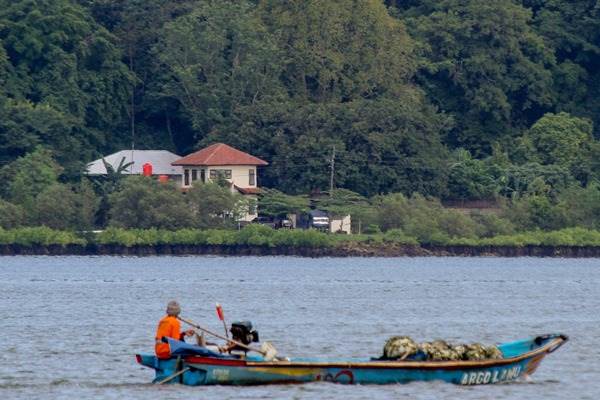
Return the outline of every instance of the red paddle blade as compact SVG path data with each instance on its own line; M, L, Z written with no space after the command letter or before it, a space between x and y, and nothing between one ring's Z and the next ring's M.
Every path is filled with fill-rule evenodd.
M224 321L224 314L221 305L218 303L216 303L216 310L218 318L222 321Z

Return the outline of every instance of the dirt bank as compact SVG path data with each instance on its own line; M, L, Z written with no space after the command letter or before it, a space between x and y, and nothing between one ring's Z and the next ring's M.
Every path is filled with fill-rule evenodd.
M0 255L107 255L130 256L178 255L268 256L330 257L401 257L432 256L460 256L535 257L558 257L591 258L600 257L600 247L554 246L456 246L381 244L357 243L345 243L335 247L315 248L284 246L280 247L209 245L164 245L144 246L98 245L93 244L61 246L57 245L0 245Z

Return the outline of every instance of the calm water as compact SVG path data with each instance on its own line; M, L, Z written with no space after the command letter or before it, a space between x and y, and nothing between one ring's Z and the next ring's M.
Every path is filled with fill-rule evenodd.
M370 399L406 398L429 399L566 399L599 399L600 388L600 260L464 258L341 259L180 257L130 258L107 257L0 257L0 310L4 348L0 355L0 398L24 399L41 398L187 399L196 398L243 399L274 398L314 399L321 398ZM222 329L214 311L214 302L222 302L228 320L251 319L264 339L272 340L282 355L378 356L387 337L404 333L422 341L441 338L457 341L478 341L490 343L516 339L542 333L560 332L570 334L572 341L544 360L531 382L465 388L443 383L420 383L384 386L347 386L322 383L289 386L188 388L178 385L152 386L153 371L135 364L134 353L152 351L154 331L168 299L178 298L183 306L183 314L217 330Z

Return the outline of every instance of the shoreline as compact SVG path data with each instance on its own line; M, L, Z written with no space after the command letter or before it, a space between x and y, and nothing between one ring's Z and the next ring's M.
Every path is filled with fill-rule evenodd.
M204 255L233 256L291 256L311 258L331 257L517 257L600 258L600 246L558 246L536 245L514 246L477 246L455 245L412 245L390 244L347 243L338 246L320 247L280 246L276 247L243 245L138 245L130 246L106 244L68 245L28 245L6 244L0 245L0 256L32 255L65 256L149 256L172 255L181 256Z

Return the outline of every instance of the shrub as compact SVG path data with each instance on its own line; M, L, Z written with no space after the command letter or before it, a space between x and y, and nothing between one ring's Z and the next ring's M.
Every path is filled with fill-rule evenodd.
M44 246L51 245L60 245L64 246L74 244L81 245L85 245L86 241L72 232L55 230L47 227L27 227L10 230L4 230L0 229L0 244L15 244L25 246L29 246L40 245Z
M25 213L22 207L19 206L0 199L0 228L10 229L18 227L24 224L25 217Z
M88 229L93 227L93 221L98 202L92 190L81 190L77 193L68 185L56 183L48 187L37 196L33 208L34 219L37 225L47 226L53 229L65 230L72 229Z
M153 179L140 176L133 176L123 180L122 189L109 195L110 208L110 225L115 227L145 229L155 228L172 230L189 227L193 224L192 212L185 200L183 194L170 184L160 183Z
M391 242L396 243L414 245L418 245L418 241L413 237L406 235L402 230L398 229L393 229L386 232L383 236L383 240L387 242Z
M273 243L271 239L275 232L275 230L267 226L258 224L251 224L246 226L241 230L237 232L236 237L236 243L242 245L256 245L254 246L271 245Z
M333 245L334 240L331 235L310 229L308 230L278 230L273 237L273 246L285 246L308 247L327 247Z

